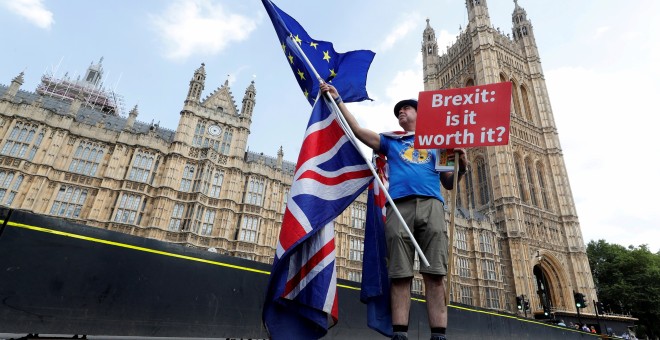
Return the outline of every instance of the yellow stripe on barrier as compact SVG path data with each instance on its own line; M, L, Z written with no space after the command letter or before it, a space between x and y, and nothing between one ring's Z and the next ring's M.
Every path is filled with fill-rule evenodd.
M16 227L68 237L93 242L134 250L177 258L214 265L236 269L262 274L270 275L270 272L221 262L208 260L184 255L176 254L158 250L117 242L76 234L40 227L13 222L9 221L6 225Z
M262 274L270 275L270 272L261 270L214 261L188 256L171 253L143 247L135 246L123 243L105 240L51 229L24 224L9 221L6 225L42 232L94 242L119 247L161 255L220 266ZM575 329L559 326L549 324L533 320L510 315L505 315L494 312L479 310L466 307L451 305L451 303L448 307L462 310L518 320L524 322L575 332L579 332L585 335L589 335L599 337L599 334L588 333ZM360 290L360 288L341 284L337 284L337 287L354 290ZM410 299L419 302L426 303L426 299L414 298ZM0 220L0 224L6 223L4 220Z

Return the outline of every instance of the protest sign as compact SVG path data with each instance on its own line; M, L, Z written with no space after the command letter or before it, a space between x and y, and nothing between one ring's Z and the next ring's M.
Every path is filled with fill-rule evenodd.
M510 125L511 86L510 82L499 83L461 88L431 91L424 91L419 93L415 143L415 149L445 149L500 145L508 145Z

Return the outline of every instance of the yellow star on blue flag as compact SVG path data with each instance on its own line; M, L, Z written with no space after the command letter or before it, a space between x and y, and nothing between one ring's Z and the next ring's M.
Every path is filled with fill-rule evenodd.
M314 69L325 82L331 82L341 95L344 102L356 102L369 99L366 89L367 74L375 53L369 50L359 50L340 53L335 51L332 43L311 38L304 29L297 21L281 10L269 0L261 0L270 17L287 60L302 91L312 106L319 91L319 82L313 70ZM302 54L301 50L312 65L308 64Z

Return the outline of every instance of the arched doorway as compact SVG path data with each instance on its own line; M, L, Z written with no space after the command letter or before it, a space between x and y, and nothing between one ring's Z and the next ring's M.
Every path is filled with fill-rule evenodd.
M548 283L548 275L543 270L541 266L538 264L533 267L533 273L535 277L537 293L542 309L545 315L549 316L551 311L552 303L551 287Z

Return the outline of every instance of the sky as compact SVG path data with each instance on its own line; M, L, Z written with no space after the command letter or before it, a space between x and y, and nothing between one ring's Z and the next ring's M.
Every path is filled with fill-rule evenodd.
M254 80L257 92L248 149L274 157L282 146L285 159L295 163L311 108L302 95L282 53L273 28L260 1L212 0L174 0L108 1L0 0L0 23L3 33L0 52L0 83L6 85L21 72L25 72L23 90L34 91L44 73L75 78L103 57L104 86L124 96L125 112L137 105L140 121L157 123L162 127L175 130L193 72L204 62L207 75L203 98L228 81L239 110L245 90ZM652 252L660 251L660 209L656 195L660 193L658 110L653 103L660 97L660 19L660 2L653 0L626 2L607 0L518 0L532 23L585 244L600 239L625 246L647 244ZM429 19L442 51L453 42L468 20L464 0L335 0L331 2L274 0L275 4L297 20L314 39L332 41L338 53L365 48L377 52L368 75L367 90L374 101L348 104L362 125L378 132L399 129L391 109L399 99L414 98L423 90L421 52L422 33ZM490 0L488 4L492 26L510 33L514 1Z

